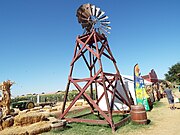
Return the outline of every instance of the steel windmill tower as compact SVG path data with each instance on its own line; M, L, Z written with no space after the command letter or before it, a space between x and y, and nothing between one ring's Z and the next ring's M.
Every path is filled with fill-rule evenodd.
M120 125L130 118L128 117L118 122L116 124L113 119L113 113L115 112L113 109L115 99L120 101L129 107L129 111L132 102L129 97L130 96L126 89L121 76L110 48L108 42L106 35L110 33L109 30L112 28L108 25L111 23L107 20L108 18L102 10L94 5L88 3L80 6L77 10L77 15L78 21L81 25L84 30L84 32L81 36L77 36L75 46L74 53L70 67L70 72L68 77L68 81L62 109L62 113L59 119L65 119L70 122L85 122L99 124L109 124L113 131L114 131L116 127ZM103 119L96 120L90 119L84 119L79 117L73 118L68 118L67 115L70 110L77 101L77 100L83 97L88 103L91 109L91 113L102 117ZM74 66L82 59L81 65L83 61L86 68L86 72L87 76L85 77L76 77L75 74L78 75L75 68L81 68ZM75 96L72 102L67 107L67 99L70 87L70 84L74 86L78 89L79 93ZM103 63L104 58L111 63L113 67L115 72L106 72L106 67L104 67L104 61ZM125 94L123 96L117 89L117 84L121 82L121 85ZM108 110L104 111L99 105L103 97L105 100L104 104ZM98 86L101 86L103 89L102 93L98 96L98 90L99 92ZM84 68L80 69L81 75L84 70ZM85 93L89 89L90 94ZM111 98L108 97L110 93ZM97 95L94 98L93 95Z

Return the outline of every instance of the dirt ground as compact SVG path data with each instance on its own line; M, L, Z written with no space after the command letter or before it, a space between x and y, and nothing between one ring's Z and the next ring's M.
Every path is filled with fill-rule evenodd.
M170 110L169 107L168 103L167 98L164 98L159 101L162 106L153 108L153 110L149 112L147 112L147 116L150 121L150 125L149 128L142 129L127 133L124 133L124 135L136 135L134 134L143 135L180 135L180 103L177 103L175 104L176 108L175 110ZM180 91L179 93L176 89L175 93L178 98L180 98Z

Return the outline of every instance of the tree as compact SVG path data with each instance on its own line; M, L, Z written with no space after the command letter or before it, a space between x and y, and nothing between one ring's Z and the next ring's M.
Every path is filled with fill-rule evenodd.
M165 75L165 80L172 82L175 82L176 84L180 84L180 62L176 63L175 65L171 65L173 66L169 68L169 70Z

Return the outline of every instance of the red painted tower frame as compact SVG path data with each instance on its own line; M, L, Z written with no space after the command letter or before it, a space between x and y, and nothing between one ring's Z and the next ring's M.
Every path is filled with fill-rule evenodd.
M129 111L132 103L130 96L130 94L126 89L119 71L115 60L109 47L107 39L104 34L100 34L94 30L91 32L83 35L76 38L76 43L75 47L74 54L70 67L70 72L68 77L68 81L65 93L64 100L62 108L62 114L60 115L60 119L65 119L69 122L81 122L99 124L109 124L112 129L112 131L115 131L115 128L130 119L130 117L127 117L120 121L116 123L113 120L112 115L115 111L113 109L114 102L115 98L119 100L129 107ZM70 110L76 102L81 96L83 96L91 107L91 112L94 113L95 109L103 118L104 116L104 120L97 120L77 118L67 118L66 116ZM83 59L87 66L89 71L90 76L86 78L74 78L73 75L74 64L80 59L78 58L83 58ZM110 73L104 72L104 70L101 58L103 56L104 56L110 60L113 64L115 68L116 72L117 73ZM67 108L65 108L67 100L68 92L69 92L70 84L72 84L77 88L79 92ZM98 105L98 104L103 97L105 97L105 101L106 101L105 105L107 106L107 110L106 112L101 109ZM122 94L118 91L116 87L119 80L126 96L126 97L122 96ZM103 87L103 91L102 95L98 96L97 97L97 85L101 85ZM96 91L96 100L93 99L93 89L95 89ZM108 92L112 94L112 100L108 99ZM90 95L84 92L89 88L90 88ZM86 85L82 86L78 84L82 82ZM89 55L88 57L84 54L88 51ZM94 86L95 88L92 87Z

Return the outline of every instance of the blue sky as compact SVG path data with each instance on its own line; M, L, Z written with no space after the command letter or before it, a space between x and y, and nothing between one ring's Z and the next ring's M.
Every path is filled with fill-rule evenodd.
M140 67L142 75L148 74L152 68L155 70L159 78L163 79L168 70L168 68L180 61L180 57L179 53L180 49L180 0L103 0L52 0L0 0L0 57L1 61L0 70L0 82L9 79L15 81L16 83L12 88L12 94L13 96L31 93L46 93L65 89L69 72L71 59L72 60L76 36L81 35L83 31L76 17L76 9L82 4L89 3L94 4L102 9L109 16L110 24L112 28L111 33L108 37L109 44L116 60L121 74L129 75L133 75L133 68L136 63L138 63Z

